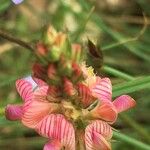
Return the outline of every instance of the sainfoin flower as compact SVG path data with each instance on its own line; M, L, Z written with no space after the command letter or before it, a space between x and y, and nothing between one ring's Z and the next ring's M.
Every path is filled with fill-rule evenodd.
M44 145L44 150L59 150L63 149L68 150L78 150L82 149L91 150L111 150L111 140L113 133L112 129L110 125L116 121L118 113L119 113L135 106L135 102L129 95L123 95L112 101L112 86L109 78L100 78L93 73L92 67L88 67L80 61L80 56L76 55L81 52L81 47L76 44L70 47L73 52L65 54L62 50L66 44L64 42L66 38L62 33L57 34L55 31L51 30L48 37L51 44L50 51L61 47L61 52L58 50L60 55L51 54L50 57L56 59L51 59L51 61L47 61L47 53L50 53L47 46L45 45L38 47L38 55L42 56L42 63L36 62L36 65L33 69L33 76L23 79L17 80L16 85L17 90L23 100L23 105L8 105L6 108L6 117L10 120L20 120L26 127L32 128L42 136L47 138L48 142Z
M98 104L92 109L88 108L79 110L74 110L73 105L70 104L70 102L65 102L63 99L55 103L47 97L48 87L45 83L39 80L39 85L36 85L32 80L30 81L26 79L21 79L16 82L17 89L19 93L24 101L24 103L22 106L12 105L8 105L6 109L6 115L9 120L21 120L24 125L28 127L33 128L40 134L45 137L49 138L49 142L45 145L44 150L58 149L64 148L71 150L75 149L75 131L78 132L78 128L77 130L75 125L74 127L73 118L75 122L81 118L90 124L85 127L85 133L84 138L85 142L85 146L87 150L98 149L106 150L111 148L110 144L110 140L112 136L112 130L109 124L115 122L118 113L134 106L136 102L132 98L126 95L121 96L116 99L112 102L111 99L111 81L107 78L102 78L96 77L98 78L95 84L90 87L90 90L94 96L98 98ZM82 91L82 98L84 99L88 93ZM82 102L86 104L86 101ZM96 120L92 120L93 117Z

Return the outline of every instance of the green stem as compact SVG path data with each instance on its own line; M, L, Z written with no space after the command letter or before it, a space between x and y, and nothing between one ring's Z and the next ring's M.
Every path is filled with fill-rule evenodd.
M135 140L135 139L120 133L116 132L114 132L113 135L113 137L119 140L120 141L126 142L127 143L136 147L138 147L138 149L146 150L150 150L150 146L141 142L137 140Z
M135 80L126 82L127 83L123 83L113 86L113 97L120 96L118 95L125 94L139 91L140 90L145 89L150 87L150 76L145 76L147 77L137 78Z
M122 78L126 80L132 80L135 78L131 76L118 70L111 67L105 65L105 67L104 65L102 69L104 70L104 71L109 73L117 77L118 77Z

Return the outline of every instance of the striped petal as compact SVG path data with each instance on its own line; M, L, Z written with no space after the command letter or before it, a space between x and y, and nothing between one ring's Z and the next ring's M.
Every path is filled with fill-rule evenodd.
M7 107L5 109L5 115L7 119L12 121L19 120L21 119L22 115L22 106L14 105L7 105Z
M136 101L134 99L127 95L123 95L117 98L113 101L113 105L117 108L116 109L118 112L119 113L123 111L125 111L130 108L134 107L136 105Z
M93 97L91 91L88 86L85 85L81 83L79 84L78 85L79 96L81 97L81 102L84 107L86 107L90 105L95 99Z
M101 78L97 77L97 80L94 86L91 87L91 88L93 95L102 101L109 101L107 100L111 101L112 97L112 87L111 82L109 78L105 78L99 79Z
M47 143L46 143L43 150L60 150L61 149L61 145L59 141L57 140L51 140Z
M106 121L110 123L114 123L116 121L117 117L117 112L115 108L112 104L111 102L103 102L101 105L100 103L92 110L91 111L92 117L99 119L105 120Z
M110 140L112 137L112 130L110 126L105 122L103 121L97 120L95 121L86 127L85 132L85 140L86 150L111 150L111 146L109 142L107 141Z
M110 140L111 139L113 134L111 126L106 122L101 120L96 120L94 121L90 124L88 125L86 129L88 129L86 130L91 132L94 131L99 133L105 138L108 140Z
M33 92L33 88L31 83L28 81L24 79L20 79L16 81L16 87L19 94L25 102L26 101L33 99L32 98Z
M61 144L61 148L65 147L65 150L75 150L75 136L74 129L71 123L70 123L65 119L63 115L59 114L55 115L56 114L52 114L48 115L37 125L36 130L39 134L45 137L49 138L53 140L54 139L58 140Z
M72 96L75 95L76 92L73 86L73 84L69 79L65 78L64 79L64 91L68 96Z
M49 88L46 86L44 86L40 88L35 91L33 97L32 101L26 102L23 107L23 112L22 123L26 126L32 128L34 128L37 124L40 121L48 114L55 111L56 108L57 110L57 106L58 104L53 103L49 103L46 99L47 89Z

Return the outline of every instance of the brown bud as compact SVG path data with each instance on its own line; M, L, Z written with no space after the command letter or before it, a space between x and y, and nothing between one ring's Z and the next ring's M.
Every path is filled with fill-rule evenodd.
M72 44L72 58L73 62L78 62L80 60L81 56L81 45L79 44Z
M49 64L47 71L47 74L50 79L53 79L54 78L56 74L56 70L54 64Z
M32 68L33 74L33 76L39 78L39 79L43 79L46 74L46 70L41 64L37 63L35 63Z

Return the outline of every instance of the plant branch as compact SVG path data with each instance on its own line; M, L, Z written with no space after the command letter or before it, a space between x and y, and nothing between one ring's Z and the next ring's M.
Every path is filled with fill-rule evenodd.
M0 31L0 37L14 43L19 45L20 46L21 46L31 51L32 53L34 51L34 47L33 47L28 43L19 39L15 38L7 33L3 32L1 28Z
M134 80L135 78L130 75L129 75L126 73L120 71L114 68L104 65L102 69L106 72L113 75L117 77L119 77L126 80Z

